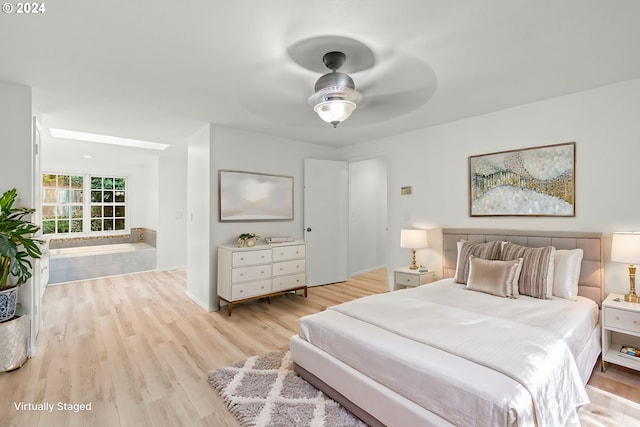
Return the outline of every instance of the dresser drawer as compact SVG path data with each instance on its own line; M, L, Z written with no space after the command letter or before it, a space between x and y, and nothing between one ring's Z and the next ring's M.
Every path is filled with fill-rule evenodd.
M273 261L280 261L296 259L305 257L305 245L295 245L291 246L273 247Z
M395 272L395 283L398 285L414 287L420 285L420 277L419 275L403 273L401 272Z
M620 329L636 333L640 333L640 313L617 309L609 307L605 307L605 311L604 322L606 327Z
M244 251L234 252L232 255L232 267L236 267L259 264L270 263L272 258L271 250L257 250L253 251Z
M287 261L275 263L273 265L273 275L278 276L305 272L305 260L301 259L299 260Z
M271 265L258 265L256 266L237 268L232 269L232 283L236 283L257 280L265 279L271 277Z
M272 292L276 292L288 289L300 287L306 285L306 279L305 274L298 274L294 275L286 276L274 278L272 282Z
M271 291L271 280L261 280L263 281L251 282L232 285L232 300L236 300L243 299L270 293Z

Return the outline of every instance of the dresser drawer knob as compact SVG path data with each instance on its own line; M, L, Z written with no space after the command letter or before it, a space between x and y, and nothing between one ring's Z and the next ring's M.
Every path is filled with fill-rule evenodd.
M243 293L245 291L241 290L240 289L240 293Z
M243 277L244 275L244 273L240 273L240 277Z
M240 260L243 261L244 259L245 258L241 257Z

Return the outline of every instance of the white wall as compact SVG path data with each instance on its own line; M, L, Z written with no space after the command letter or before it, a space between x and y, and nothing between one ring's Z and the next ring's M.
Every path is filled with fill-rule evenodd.
M216 277L217 273L217 245L234 243L238 235L245 232L253 232L261 236L291 236L298 239L303 238L303 159L308 158L335 159L337 149L254 133L216 125L210 125L190 139L188 163L189 177L188 190L189 212L195 214L188 226L188 295L207 310L214 310L217 297ZM290 221L223 223L218 222L218 169L238 170L270 174L289 175L294 177L294 219ZM210 139L204 142L208 133Z
M0 82L0 194L12 188L16 188L18 195L15 206L35 208L35 203L33 199L34 153L32 142L32 92L30 87ZM21 286L18 295L19 301L22 305L26 314L33 315L32 319L38 319L39 313L35 312L38 308L35 300L33 280L31 279ZM35 354L35 339L39 326L34 321L31 325L30 344L29 355Z
M211 235L212 212L211 205L211 188L216 185L211 182L211 150L210 146L211 132L211 125L206 125L189 139L188 146L187 160L188 164L187 172L187 289L186 294L199 305L207 311L213 310L214 301L211 290L213 279L212 263L214 259Z
M387 248L387 171L386 158L374 158L349 163L349 203L350 207L349 230L349 269L350 275L356 275L386 266Z
M32 197L32 185L33 181L32 168L31 123L32 118L31 87L0 82L0 188L0 193L12 188L17 188L18 198L16 206L34 207Z
M640 79L626 82L518 107L341 149L345 158L361 158L372 153L386 153L388 160L389 268L407 264L407 254L398 245L400 228L413 226L425 228L456 227L597 231L605 233L605 259L609 259L610 235L613 231L640 230L640 204L636 189L640 176L640 119ZM472 155L565 142L576 141L576 216L571 218L541 218L529 217L487 218L469 217L468 208L469 186L468 179L468 157ZM624 293L628 291L628 276L626 266L607 262L605 270L605 291ZM441 273L441 242L437 230L430 234L430 249L418 251L419 261ZM413 185L413 196L400 196L400 186Z
M187 218L188 214L187 201L187 160L186 156L163 155L159 159L159 199L158 220L159 224L157 238L157 270L168 270L186 267L187 263Z

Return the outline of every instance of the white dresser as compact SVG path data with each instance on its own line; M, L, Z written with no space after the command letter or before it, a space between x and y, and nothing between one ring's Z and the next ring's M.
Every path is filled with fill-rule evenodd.
M286 292L298 290L304 290L304 296L307 297L306 274L306 246L304 240L284 243L239 248L232 245L222 245L218 247L218 311L220 307L220 299L228 304L228 314L231 315L233 304L261 298L266 298Z

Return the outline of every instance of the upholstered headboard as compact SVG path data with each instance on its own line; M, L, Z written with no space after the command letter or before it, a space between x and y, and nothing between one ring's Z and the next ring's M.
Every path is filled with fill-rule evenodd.
M558 232L528 231L493 229L454 229L448 228L443 230L444 277L449 278L454 276L456 267L457 253L457 243L460 239L476 243L482 243L496 240L507 241L520 245L532 247L553 246L557 249L572 249L581 248L584 252L579 283L579 295L592 299L600 306L603 299L603 261L602 234L594 232Z

